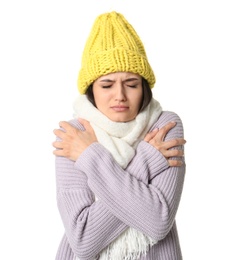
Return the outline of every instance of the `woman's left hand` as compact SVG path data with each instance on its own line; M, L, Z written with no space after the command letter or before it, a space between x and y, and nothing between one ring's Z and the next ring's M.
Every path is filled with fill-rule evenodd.
M153 146L162 153L165 158L167 159L169 166L182 166L183 162L182 163L182 158L184 155L184 151L177 148L177 147L185 144L186 140L183 138L177 138L167 141L164 140L164 139L166 135L176 124L175 122L170 122L160 129L155 129L151 132L146 135L144 139L147 142ZM176 157L176 159L171 159L171 157ZM175 149L170 149L173 148Z
M56 136L62 140L53 142L53 147L57 149L53 151L54 155L58 156L62 156L74 161L76 161L82 152L90 145L95 142L97 142L97 139L94 131L89 122L83 119L78 119L80 123L84 126L85 130L83 131L78 129L71 125L67 122L63 121L59 124L62 129L56 129L53 131Z

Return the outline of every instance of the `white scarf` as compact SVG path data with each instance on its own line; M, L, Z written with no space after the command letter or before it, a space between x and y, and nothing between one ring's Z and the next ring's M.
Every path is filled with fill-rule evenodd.
M74 101L74 117L79 117L89 121L95 132L98 142L102 144L109 151L120 166L125 169L135 154L136 147L140 140L142 140L161 114L162 109L158 101L152 98L151 102L143 111L138 114L134 120L125 123L121 122L113 122L103 114L88 101L86 95L81 95ZM158 241L153 240L142 233L130 227L124 232L106 248L102 251L97 259L104 260L136 260L140 258L142 254L146 254L150 246L154 245ZM77 256L75 259L78 260Z

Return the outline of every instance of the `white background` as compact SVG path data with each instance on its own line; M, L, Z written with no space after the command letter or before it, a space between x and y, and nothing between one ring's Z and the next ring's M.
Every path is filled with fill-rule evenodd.
M53 260L63 232L61 220L56 206L54 160L52 153L53 129L58 127L59 120L68 120L72 118L72 104L78 92L76 88L77 73L80 67L81 55L87 36L96 16L103 12L115 10L123 13L137 31L145 45L149 59L157 78L157 82L153 92L165 110L171 110L179 114L183 121L185 131L187 172L183 194L177 217L177 221L184 260L226 260L233 259L232 242L233 222L232 200L233 196L232 173L232 118L233 58L233 18L230 0L212 1L203 0L149 1L122 0L112 1L90 0L80 1L68 0L12 1L2 0L0 6L0 183L0 260L20 259L25 260Z

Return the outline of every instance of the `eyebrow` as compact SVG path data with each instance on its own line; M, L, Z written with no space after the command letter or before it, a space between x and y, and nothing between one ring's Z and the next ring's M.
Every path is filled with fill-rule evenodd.
M138 81L141 79L137 78L129 78L123 81L124 82ZM115 82L115 80L107 79L104 79L100 80L100 82Z

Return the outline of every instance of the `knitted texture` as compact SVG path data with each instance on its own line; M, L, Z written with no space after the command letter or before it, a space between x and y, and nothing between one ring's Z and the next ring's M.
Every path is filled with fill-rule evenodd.
M140 75L147 80L151 88L154 86L156 79L153 71L148 61L146 53L142 42L135 30L122 14L113 11L113 12L101 14L96 18L87 41L83 52L81 68L78 77L78 89L81 94L85 94L88 87L99 77L114 72L131 72Z
M102 145L97 142L88 147L75 162L63 157L56 157L56 169L57 199L59 211L65 228L65 234L57 251L56 260L74 260L75 256L83 260L98 259L99 254L122 234L130 226L160 242L149 248L146 255L141 257L140 260L182 260L178 234L175 223L176 213L180 202L185 174L185 161L182 167L169 167L166 159L156 148L142 140L138 145L136 154L126 169L122 169L116 162L109 151ZM183 128L181 120L176 114L167 111L162 113L152 129L161 128L169 122L174 121L178 123L165 137L165 141L183 137ZM79 129L83 129L77 119L73 119L70 123Z

